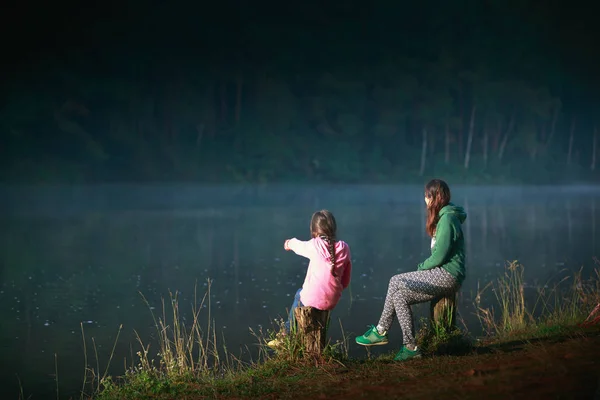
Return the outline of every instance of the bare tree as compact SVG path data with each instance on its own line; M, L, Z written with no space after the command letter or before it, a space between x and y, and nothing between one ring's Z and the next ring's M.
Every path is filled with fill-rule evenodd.
M595 170L596 161L597 141L597 128L594 126L593 138L592 143L592 157L590 169L593 171Z
M419 172L420 176L423 176L426 162L427 146L427 141L428 143L427 136L427 128L424 127L422 131L422 146L421 161L420 170Z
M482 146L483 144L483 158L484 164L487 168L488 160L488 144L489 140L488 129L488 124L486 123L484 127L484 132L483 141Z
M446 122L445 129L445 164L448 165L450 161L450 131L449 124L450 123Z
M228 108L227 103L227 87L225 82L222 82L220 88L220 99L221 115L220 115L222 123L226 123L227 119Z
M476 108L477 108L476 103L472 108L471 113L468 138L466 150L465 155L464 168L467 169L469 168L470 156L473 138L474 132L474 124Z
M498 152L498 160L501 161L503 157L509 136L511 135L514 128L515 122L515 109L511 114L508 126L506 131L502 139Z
M567 165L571 165L572 155L573 146L574 138L574 133L576 126L576 121L575 117L573 117L570 129L567 160Z
M239 123L241 112L242 97L243 81L243 76L241 72L237 75L236 90L236 96L235 117L235 121L236 125Z
M558 117L560 110L561 104L559 100L555 100L555 104L553 108L553 115L550 130L550 132L546 142L546 146L550 145L556 130L556 125L558 118Z

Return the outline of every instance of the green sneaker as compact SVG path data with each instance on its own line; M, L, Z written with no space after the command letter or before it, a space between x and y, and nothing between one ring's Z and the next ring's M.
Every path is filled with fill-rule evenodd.
M399 352L398 352L394 358L394 361L406 361L415 358L420 358L422 355L419 349L415 347L415 350L411 350L407 348L407 347L403 345Z
M364 346L383 345L388 344L387 331L382 335L379 334L375 326L371 325L371 328L361 336L357 336L355 340L357 344Z

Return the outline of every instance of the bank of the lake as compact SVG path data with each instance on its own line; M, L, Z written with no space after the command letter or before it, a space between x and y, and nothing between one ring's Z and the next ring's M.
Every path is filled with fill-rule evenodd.
M476 345L465 354L457 355L431 356L402 363L392 361L392 354L374 359L331 361L317 365L313 362L292 362L275 358L233 374L217 378L191 378L178 381L169 381L142 374L128 377L122 386L109 386L94 397L99 400L126 399L226 399L254 398L269 399L304 398L311 399L328 398L339 399L362 398L380 399L391 398L415 399L448 398L474 399L539 398L592 399L600 395L600 325L586 328L580 327L548 335L533 335L515 340L493 341Z
M482 398L589 398L600 393L600 269L596 269L589 279L582 278L581 271L549 290L540 289L535 304L527 303L524 294L524 267L516 261L507 265L504 275L491 282L488 288L496 293L498 303L490 308L477 303L477 316L486 330L486 336L474 339L468 332L460 328L422 321L417 337L424 358L400 362L393 361L393 351L373 358L368 347L364 358L349 357L348 346L355 346L352 335L327 346L321 357L306 356L297 335L287 335L275 353L263 345L274 332L256 334L256 343L263 350L256 362L245 364L229 354L220 355L217 336L210 324L204 330L196 320L186 329L181 321L176 298L170 298L172 313L163 310L162 317L155 318L159 345L158 364L153 363L151 353L143 344L138 356L139 363L120 378L104 377L97 381L94 398L100 400L156 398L162 399L245 398L397 398L422 399L439 397Z

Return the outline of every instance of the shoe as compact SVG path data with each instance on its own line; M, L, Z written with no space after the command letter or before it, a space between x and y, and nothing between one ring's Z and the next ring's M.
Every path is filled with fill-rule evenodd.
M284 343L284 338L286 335L280 332L279 331L274 339L267 342L267 346L275 350L280 348L283 347Z
M272 349L275 350L281 348L283 345L283 340L279 339L280 338L276 338L272 340L267 342L267 346Z
M387 331L383 334L379 334L376 327L373 325L371 325L371 328L361 336L357 336L355 340L357 344L364 346L383 345L388 344Z
M421 358L422 355L420 351L416 346L415 350L411 350L407 348L407 347L403 345L399 352L398 352L394 358L394 361L406 361L415 358Z

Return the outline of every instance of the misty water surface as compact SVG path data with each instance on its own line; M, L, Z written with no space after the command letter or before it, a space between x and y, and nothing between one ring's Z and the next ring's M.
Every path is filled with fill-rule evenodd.
M429 254L429 240L424 231L423 189L419 186L271 186L266 189L248 186L220 187L162 186L98 186L84 187L1 188L0 263L0 287L2 387L16 395L19 378L26 396L34 393L34 399L55 396L55 353L57 358L61 394L77 394L83 376L84 366L81 323L88 341L89 365L95 368L96 361L90 346L94 337L103 370L120 325L124 324L112 364L113 373L122 373L125 358L129 366L139 348L134 331L149 342L156 335L151 315L140 294L146 295L154 312L160 312L160 298L178 290L181 306L188 316L196 285L199 297L205 294L207 277L212 279L211 315L229 350L247 360L256 355L256 341L248 329L273 329L273 320L285 312L297 287L301 286L308 261L282 248L285 239L293 236L307 240L311 212L325 207L333 211L338 221L339 237L351 245L353 265L352 284L333 313L332 338L341 339L340 319L347 334L351 335L351 355L364 356L364 350L353 344L353 335L364 333L367 324L377 323L389 278L399 272L410 271ZM478 288L503 273L505 261L518 259L525 265L527 282L531 287L541 284L564 269L593 268L593 257L600 254L600 189L589 187L453 187L453 202L466 208L468 215L464 228L468 251L468 274L460 295L460 314L471 331L481 331L473 312L473 300ZM401 332L396 322L390 333L391 345L378 351L390 351L400 346ZM419 307L416 316L425 315L425 308ZM208 310L200 317L203 322L208 318Z

